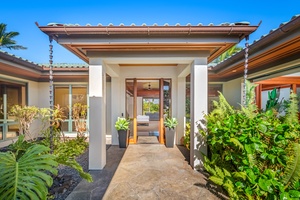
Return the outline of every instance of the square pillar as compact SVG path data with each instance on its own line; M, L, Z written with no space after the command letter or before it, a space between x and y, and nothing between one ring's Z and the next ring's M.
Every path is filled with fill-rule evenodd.
M118 137L118 133L115 127L115 123L118 117L121 117L122 113L120 112L121 108L120 109L121 103L121 95L120 82L120 78L118 77L112 77L111 80L111 92L112 90L111 97L111 121L112 145L117 145L119 144ZM125 117L125 113L123 113L124 118Z
M106 76L105 69L100 59L91 59L89 69L89 170L99 170L103 169L106 164L106 99L105 95L106 87Z
M180 141L183 136L184 136L185 130L185 124L186 106L186 77L178 77L177 80L177 113L178 125L176 129L177 136L176 137L176 144L180 144L181 141Z
M207 62L207 58L201 58L194 61L191 66L191 99L190 103L191 109L191 130L190 141L191 139L190 160L191 166L195 169L202 169L204 160L202 154L207 155L207 147L205 139L199 134L197 126L197 121L198 121L204 118L204 114L207 114L208 102L208 77Z

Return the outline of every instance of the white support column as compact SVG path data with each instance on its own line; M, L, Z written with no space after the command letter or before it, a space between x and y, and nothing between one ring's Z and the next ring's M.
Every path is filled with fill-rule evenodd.
M120 107L121 103L121 99L120 82L120 78L116 77L112 77L111 80L111 92L112 90L111 97L111 106L112 104L111 111L111 125L112 141L112 145L117 145L119 144L118 139L118 133L115 127L115 123L118 117L121 117L122 112L121 114L120 112L121 108ZM123 113L124 118L125 117L125 113Z
M105 68L102 63L101 59L94 59L90 58L89 75L89 121L89 133L90 131L89 138L89 170L99 170L103 169L106 164L106 103L106 99L105 95L106 87L106 77Z
M190 101L191 107L191 139L190 160L191 166L195 169L203 169L203 157L201 153L207 154L207 147L206 142L202 136L198 133L197 122L202 119L207 112L208 102L208 81L207 62L207 58L201 58L194 61L191 66L191 103Z
M177 132L176 144L180 144L180 139L184 136L185 128L185 114L186 96L186 82L185 77L178 77L177 80L177 114L178 124L176 132Z

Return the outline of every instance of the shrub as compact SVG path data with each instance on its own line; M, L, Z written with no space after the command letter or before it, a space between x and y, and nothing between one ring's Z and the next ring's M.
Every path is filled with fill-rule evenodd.
M210 180L217 184L222 186L228 193L231 199L300 199L300 190L300 146L299 141L300 131L300 127L296 114L298 109L294 108L298 105L294 94L292 94L289 109L285 117L278 119L276 111L270 109L265 112L259 111L253 102L254 96L249 93L253 92L253 86L248 83L249 87L248 94L251 98L247 102L246 106L241 108L241 110L235 110L231 108L221 93L219 103L215 103L216 109L210 114L206 116L206 129L201 129L200 132L207 137L207 141L209 148L210 156L205 158L205 162L204 166L210 175Z

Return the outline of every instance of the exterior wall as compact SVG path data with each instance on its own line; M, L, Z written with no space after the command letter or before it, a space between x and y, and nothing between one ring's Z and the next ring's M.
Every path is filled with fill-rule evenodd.
M226 99L230 105L234 106L235 108L239 108L241 103L242 95L242 78L237 78L239 79L236 79L226 82L223 83L223 94Z

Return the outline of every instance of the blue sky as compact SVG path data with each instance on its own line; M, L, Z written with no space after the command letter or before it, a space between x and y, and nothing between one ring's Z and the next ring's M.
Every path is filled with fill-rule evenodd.
M128 26L133 23L137 25L143 24L152 25L156 22L159 26L167 23L172 26L178 23L185 26L188 22L196 26L199 22L206 26L210 23L217 25L224 22L234 22L247 21L256 26L262 19L262 23L256 32L250 35L250 43L268 33L272 29L276 29L282 22L286 22L290 20L293 15L300 14L300 4L299 0L278 1L260 0L255 0L243 1L239 0L223 1L216 0L212 1L204 0L165 1L161 0L138 1L92 0L79 1L75 0L59 0L44 1L31 0L27 1L5 1L1 2L1 6L0 23L7 23L7 31L16 31L21 34L14 39L20 44L28 48L27 50L15 50L1 49L13 54L37 63L49 63L49 43L48 36L41 32L34 23L37 22L41 25L46 25L52 22L60 23L85 25L88 23L92 25L96 25L100 23L105 26L111 23L118 26L121 22ZM53 61L56 63L82 63L84 62L59 45L54 42L54 56ZM243 45L244 40L239 44Z

